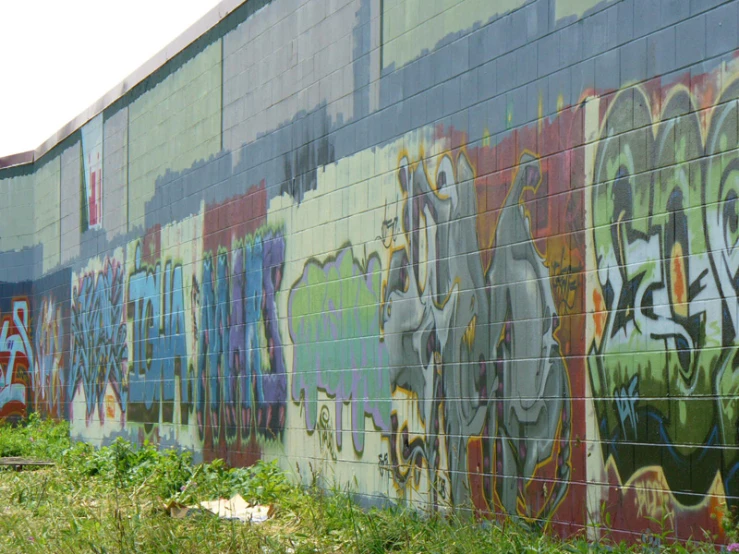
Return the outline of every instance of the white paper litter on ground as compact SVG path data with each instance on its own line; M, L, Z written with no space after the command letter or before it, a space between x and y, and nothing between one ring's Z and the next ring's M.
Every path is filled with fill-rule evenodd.
M171 505L167 506L172 516L176 518L183 518L199 508L207 510L223 519L235 519L246 522L257 523L262 523L268 520L274 514L274 507L271 505L252 505L248 502L244 500L242 496L237 494L230 499L222 499L202 502L197 506L181 506Z

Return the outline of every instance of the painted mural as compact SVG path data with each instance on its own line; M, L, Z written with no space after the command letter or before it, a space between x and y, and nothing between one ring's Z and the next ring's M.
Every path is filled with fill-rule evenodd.
M33 392L32 379L34 364L34 353L32 345L32 328L31 303L28 296L14 296L3 300L3 308L0 317L1 328L0 333L0 417L13 421L21 419L26 413L28 405L31 401Z
M459 9L440 23L386 17L403 9L391 6L377 17L367 0L338 17L348 31L347 72L330 72L331 86L303 84L304 79L334 62L312 53L308 62L290 46L262 65L245 43L270 51L248 21L262 21L252 0L232 16L246 19L198 44L142 89L87 123L55 151L31 184L60 191L61 205L48 206L36 196L32 230L7 239L4 219L0 225L0 418L19 420L33 412L69 420L73 436L101 446L120 437L192 450L196 460L224 459L232 467L274 457L298 479L349 487L370 504L394 503L431 512L466 511L479 518L511 519L528 528L638 540L665 520L676 538L702 538L705 531L722 540L721 520L739 499L739 382L735 375L739 359L739 63L733 56L666 71L651 68L668 50L644 54L644 76L621 79L633 58L620 49L613 80L604 56L587 68L567 59L569 34L621 13L624 3L514 1L486 13L490 23ZM403 22L429 26L429 35L409 49ZM549 50L559 53L556 71L525 58L533 51L541 60ZM265 64L276 74L268 92L253 87ZM493 66L480 50L510 48ZM17 186L16 175L1 170L0 187ZM65 232L54 238L47 221L58 217ZM268 16L279 1L259 3ZM66 264L44 272L56 255ZM284 77L303 70L299 85Z
M60 418L64 416L64 404L65 392L63 388L64 379L63 374L65 363L65 326L67 322L60 304L56 303L53 298L47 297L42 299L41 306L37 308L37 313L34 337L34 359L33 372L34 394L34 409L39 412L48 414L53 417Z
M569 472L570 402L569 381L556 337L560 321L554 303L549 273L531 238L529 219L520 203L525 187L535 192L543 178L536 158L524 153L500 211L493 243L494 255L484 271L476 230L477 211L473 169L463 151L454 163L450 156L441 157L434 176L423 161L413 163L403 155L397 177L404 200L397 235L392 235L383 305L383 331L390 355L393 386L417 398L420 420L425 424L426 434L408 442L408 428L393 417L391 457L398 482L404 485L414 473L402 474L400 467L426 465L434 503L441 497L463 506L469 502L470 438L479 438L477 455L482 458L482 494L488 507L496 505L509 513L535 519L550 517L564 496ZM537 506L527 502L526 488L533 480L540 465L557 453L556 477L562 480Z
M380 340L379 297L382 286L381 262L375 255L365 263L354 258L350 245L340 251L336 257L321 264L312 260L306 264L301 278L291 290L289 304L289 318L290 336L294 346L292 399L300 404L305 414L305 427L312 434L319 424L318 391L332 398L336 403L334 414L336 448L341 449L344 443L343 432L343 409L345 405L351 406L351 445L358 454L363 454L366 431L366 418L370 418L375 429L388 430L390 420L390 377L388 369L388 354L384 344ZM320 421L325 429L327 419L322 409Z
M118 259L105 257L99 269L92 269L72 278L70 374L67 384L69 399L83 398L85 420L90 423L95 416L101 422L114 417L116 405L123 421L126 412L128 400L128 350L124 302L123 265Z
M275 304L275 289L279 288L285 247L281 234L260 229L257 234L244 237L230 253L219 251L217 256L205 254L199 288L201 312L198 335L197 382L198 397L196 409L200 434L214 445L224 436L229 443L238 437L243 441L248 441L253 432L272 439L278 438L285 424L287 392L287 377Z
M736 385L732 367L737 344L734 248L736 244L735 176L734 161L736 104L739 87L735 81L717 89L714 82L697 94L681 83L662 91L663 101L659 110L652 107L654 92L640 87L616 95L604 116L593 172L593 245L597 266L597 282L592 291L595 334L587 360L608 479L621 485L636 507L635 514L621 513L626 525L639 518L667 517L675 527L690 525L690 519L710 528L724 496L734 506L737 462L734 452L737 444ZM714 104L704 118L698 108L711 93ZM633 133L634 121L643 121L651 125ZM614 143L617 129L621 133L618 147Z

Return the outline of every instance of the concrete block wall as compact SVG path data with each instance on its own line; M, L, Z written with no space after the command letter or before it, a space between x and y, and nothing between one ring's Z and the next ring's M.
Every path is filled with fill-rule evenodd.
M607 512L614 537L637 540L662 520L682 539L722 534L721 517L739 501L739 380L735 374L739 342L739 60L739 1L705 0L249 0L223 14L155 70L22 166L0 159L0 293L0 416L18 418L34 411L70 421L74 438L101 445L120 437L192 450L198 459L224 458L232 466L274 457L298 478L351 485L367 503L395 502L432 510L471 509L490 519L509 517L564 535L602 532Z

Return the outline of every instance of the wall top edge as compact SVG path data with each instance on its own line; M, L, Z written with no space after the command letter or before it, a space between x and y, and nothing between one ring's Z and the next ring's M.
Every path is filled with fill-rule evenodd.
M0 157L0 169L33 163L44 155L92 119L114 103L163 66L170 60L199 38L217 25L237 8L249 0L221 0L219 4L214 7L177 37L85 110L70 121L34 150L12 154Z
M27 152L22 152L5 156L0 158L0 169L2 169L20 165L30 164L34 162L34 151L25 151Z

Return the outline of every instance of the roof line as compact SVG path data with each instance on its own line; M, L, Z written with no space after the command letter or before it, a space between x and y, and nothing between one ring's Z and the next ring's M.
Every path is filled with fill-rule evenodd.
M193 42L213 28L237 8L248 0L222 0L219 4L215 6L167 45L85 110L70 121L40 145L36 149L4 156L0 156L0 169L20 165L31 164L35 162L97 115L101 113L110 106L163 66Z

